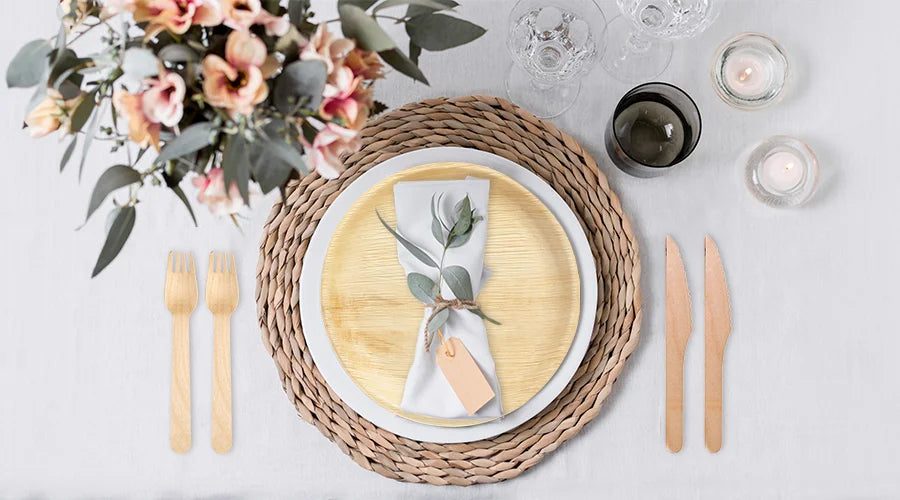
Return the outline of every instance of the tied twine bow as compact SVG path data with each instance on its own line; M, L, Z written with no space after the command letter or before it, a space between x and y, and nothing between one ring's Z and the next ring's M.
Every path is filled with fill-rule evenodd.
M446 309L467 310L477 310L480 306L473 300L464 300L456 298L449 300L443 298L439 293L435 298L434 303L428 305L434 309L427 320L424 330L425 340L425 349L427 353L430 348L430 344L433 339L429 334L429 326L438 313ZM437 333L440 335L440 328Z

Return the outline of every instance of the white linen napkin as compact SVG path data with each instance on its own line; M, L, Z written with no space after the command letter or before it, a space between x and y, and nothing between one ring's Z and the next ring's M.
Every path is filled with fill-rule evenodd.
M440 339L434 339L427 353L425 349L424 328L433 308L425 306L418 333L414 360L408 374L401 403L403 411L441 418L453 419L497 417L502 415L499 386L483 320L469 311L452 309L448 320L441 329L444 338L457 337L462 341L494 390L495 397L470 417L438 366L435 358ZM442 247L431 234L431 197L442 193L440 213L446 222L452 217L454 204L468 195L474 209L484 219L475 225L469 240L462 246L448 250L443 268L454 265L462 266L469 272L474 289L475 299L490 273L482 267L488 222L487 214L490 180L469 177L464 180L399 182L394 187L394 197L398 223L398 233L428 253L437 263L441 259ZM436 282L439 271L424 264L398 243L398 258L407 275L412 272L422 273ZM456 298L448 287L442 282L441 295L446 298Z

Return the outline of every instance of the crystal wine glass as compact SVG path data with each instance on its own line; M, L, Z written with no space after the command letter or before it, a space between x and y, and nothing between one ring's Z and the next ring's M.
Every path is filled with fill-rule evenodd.
M622 14L611 21L608 28L610 46L602 60L603 67L614 77L627 83L641 82L653 79L663 72L671 60L673 47L671 41L696 36L714 21L718 13L719 0L616 0Z
M581 88L580 78L602 54L605 44L606 19L594 0L519 0L511 12L507 46L514 62L506 81L506 89L510 100L541 118L550 118L560 114L570 107L577 97Z

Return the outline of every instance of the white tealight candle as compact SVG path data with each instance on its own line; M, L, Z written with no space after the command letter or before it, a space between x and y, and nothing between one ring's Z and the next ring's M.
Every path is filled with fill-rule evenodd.
M759 172L759 178L760 182L764 188L774 193L786 193L794 189L799 186L803 179L803 160L794 153L789 151L778 151L770 155L764 160Z
M750 51L730 56L725 63L725 81L732 91L739 96L746 97L756 96L764 92L768 87L771 80L770 67L761 55Z

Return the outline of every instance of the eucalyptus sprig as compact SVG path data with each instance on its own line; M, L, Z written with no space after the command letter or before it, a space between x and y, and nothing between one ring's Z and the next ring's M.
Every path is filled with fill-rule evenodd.
M463 266L443 266L449 249L461 247L468 242L476 225L484 219L472 205L468 195L455 204L453 218L446 222L440 212L440 203L444 193L437 195L433 195L431 201L431 229L433 237L442 247L441 257L437 262L423 250L402 236L387 224L376 210L376 214L382 224L397 240L405 248L422 263L438 270L438 278L436 282L424 274L413 272L408 274L407 279L409 289L413 296L430 307L445 303L428 321L426 330L428 334L432 334L443 326L448 319L451 307L465 309L487 321L499 325L500 323L486 315L474 302L474 292L470 275ZM461 306L440 296L440 286L442 282L447 284Z

